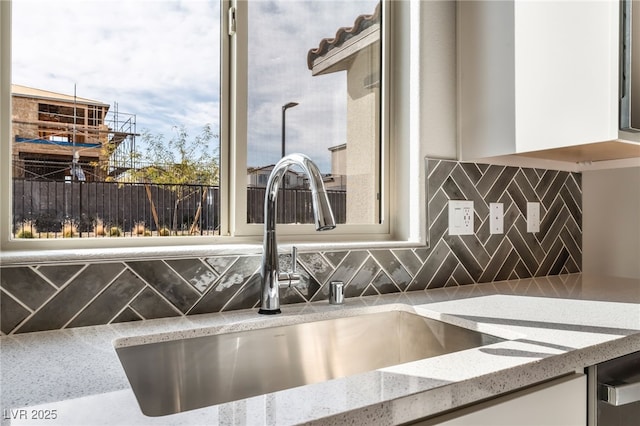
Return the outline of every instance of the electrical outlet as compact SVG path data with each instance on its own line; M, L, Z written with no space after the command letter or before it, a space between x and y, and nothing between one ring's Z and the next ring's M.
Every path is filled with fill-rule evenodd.
M527 232L535 233L540 231L540 204L537 202L527 202Z
M504 234L504 220L503 203L490 203L490 234Z
M463 200L450 200L448 204L449 224L449 235L474 235L474 210L473 201Z

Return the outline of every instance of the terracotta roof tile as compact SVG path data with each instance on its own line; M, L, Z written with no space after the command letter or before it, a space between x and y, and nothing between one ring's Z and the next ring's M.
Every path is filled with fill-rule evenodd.
M332 49L341 46L344 42L361 33L361 32L375 24L380 22L381 10L381 5L380 1L377 5L373 14L364 14L357 17L352 27L343 27L338 30L334 38L325 38L321 40L318 47L313 49L309 50L307 57L308 69L313 70L313 64L315 59L324 55Z

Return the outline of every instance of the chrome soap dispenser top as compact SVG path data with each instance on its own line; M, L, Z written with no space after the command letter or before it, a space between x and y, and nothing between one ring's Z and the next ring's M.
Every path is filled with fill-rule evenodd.
M329 291L329 303L333 305L339 305L343 304L344 298L344 283L341 281L331 281Z
M261 299L260 314L276 314L281 313L279 299L279 287L299 283L299 276L295 271L296 258L294 249L292 260L293 271L289 273L279 273L279 267L278 254L276 236L276 208L278 191L283 178L290 166L296 165L302 168L304 172L308 177L309 185L312 192L312 205L314 213L316 231L323 231L330 230L336 227L334 216L328 200L322 177L316 164L306 155L295 153L284 157L276 164L269 177L265 193L264 214L264 236L261 275Z

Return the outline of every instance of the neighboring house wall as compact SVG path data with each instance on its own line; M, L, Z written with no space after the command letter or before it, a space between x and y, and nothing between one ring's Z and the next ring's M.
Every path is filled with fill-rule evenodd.
M273 169L274 165L270 165L259 169L249 170L247 176L247 183L248 187L265 188L267 185L269 177ZM300 189L306 187L306 182L303 176L296 172L291 170L287 170L284 179L285 186L290 189Z
M336 146L328 148L331 153L331 175L346 175L347 170L346 167L346 152L347 148L346 144Z
M257 171L252 171L248 172L247 177L247 183L248 187L266 187L267 182L270 171L264 172L262 169Z
M379 211L377 204L371 200L377 200L379 168L379 128L380 118L379 107L380 103L379 86L377 71L380 60L379 42L371 45L357 53L347 71L347 89L348 93L347 110L347 137L348 143L346 167L349 177L347 192L347 223L379 223ZM376 70L375 75L371 75L372 70Z
M331 174L325 177L324 183L326 190L339 190L346 191L347 187L347 144L341 144L341 145L330 147L329 150L331 153Z
M38 119L38 109L33 107L33 100L28 98L20 97L14 95L12 98L12 122L13 120L12 133L13 136L29 137L38 138L37 130L34 132L33 126L26 124L29 122L35 123Z

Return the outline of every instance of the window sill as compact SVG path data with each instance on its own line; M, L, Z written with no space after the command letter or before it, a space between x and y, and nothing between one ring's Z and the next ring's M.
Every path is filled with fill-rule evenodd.
M221 244L146 247L107 248L65 249L4 251L0 256L0 265L4 266L47 263L75 263L97 261L111 261L153 259L163 259L193 257L205 257L231 255L262 255L262 244L254 241L250 242ZM324 251L338 251L372 249L415 248L425 247L425 243L417 241L356 241L334 242L296 242L283 239L278 246L281 252L290 251L291 246L295 245L301 252Z

